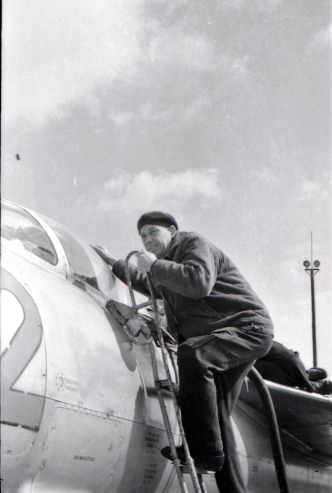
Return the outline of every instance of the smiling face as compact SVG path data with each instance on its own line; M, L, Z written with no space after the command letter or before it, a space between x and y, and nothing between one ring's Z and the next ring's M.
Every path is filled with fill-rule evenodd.
M157 258L161 258L166 251L171 241L175 234L176 230L174 226L167 227L156 225L151 225L147 224L141 227L140 234L141 238L145 247L147 251L153 253Z

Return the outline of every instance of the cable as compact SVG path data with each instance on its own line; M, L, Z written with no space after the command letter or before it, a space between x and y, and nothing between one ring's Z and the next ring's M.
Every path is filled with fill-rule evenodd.
M287 477L285 463L277 420L272 398L263 378L255 368L253 368L248 372L248 377L252 380L256 387L260 396L268 423L270 438L279 487L281 493L290 493L290 491Z

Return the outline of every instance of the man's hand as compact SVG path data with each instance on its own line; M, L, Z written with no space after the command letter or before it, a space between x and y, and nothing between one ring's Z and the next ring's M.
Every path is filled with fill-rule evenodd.
M156 259L152 257L148 254L144 252L139 252L136 254L137 260L137 266L138 270L143 271L150 272L151 267L155 260Z
M111 253L104 247L95 245L91 245L94 250L110 265L113 267L113 266L117 261L117 259L111 255Z

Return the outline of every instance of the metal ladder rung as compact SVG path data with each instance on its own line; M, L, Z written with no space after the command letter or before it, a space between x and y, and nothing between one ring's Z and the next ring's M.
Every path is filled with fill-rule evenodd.
M169 379L162 379L164 380L159 380L156 382L162 390L172 391L172 387L174 391L177 395L179 392L179 386L178 384L174 382L170 383Z
M215 475L215 471L207 470L203 468L197 467L195 467L197 474ZM189 474L191 473L190 466L186 465L181 465L181 469L183 474Z
M142 308L144 307L151 306L152 302L150 301L146 301L148 302L144 302L140 304L135 304L131 307L137 310Z

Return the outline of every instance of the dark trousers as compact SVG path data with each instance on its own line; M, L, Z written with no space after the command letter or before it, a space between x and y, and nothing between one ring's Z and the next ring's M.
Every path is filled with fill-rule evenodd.
M183 424L191 455L208 455L219 452L224 446L227 458L227 467L231 484L229 491L236 493L244 493L246 489L243 482L236 451L235 442L230 416L238 397L245 377L257 358L264 356L270 349L272 342L272 336L265 333L264 328L251 326L246 328L229 327L205 336L190 338L178 347L178 360L180 384L179 402L182 416Z
M293 387L297 387L302 390L312 392L316 391L314 385L310 382L304 365L299 356L299 353L289 349L274 340L270 351L262 358L254 364L257 369L265 379L281 384Z

